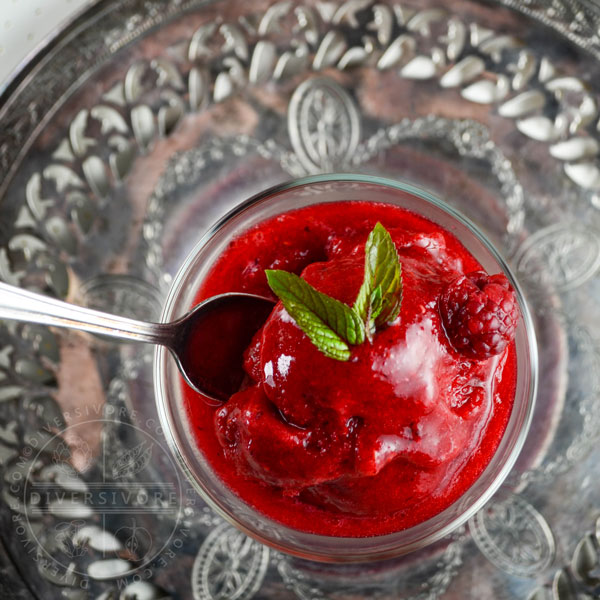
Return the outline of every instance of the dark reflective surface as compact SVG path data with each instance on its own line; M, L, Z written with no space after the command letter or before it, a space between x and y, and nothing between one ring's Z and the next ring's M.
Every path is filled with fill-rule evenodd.
M225 401L240 388L244 378L243 363L243 355L254 335L266 320L274 306L273 300L256 296L239 294L225 294L216 299L209 299L205 304L199 305L186 320L186 327L182 328L181 338L175 341L180 364L188 380L197 391L201 391L219 401Z

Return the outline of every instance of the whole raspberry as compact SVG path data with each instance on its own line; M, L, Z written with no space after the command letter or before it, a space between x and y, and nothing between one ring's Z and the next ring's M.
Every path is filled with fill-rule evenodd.
M459 277L447 286L440 296L439 309L446 335L451 344L457 351L470 358L482 360L501 353L513 339L519 315L515 293L504 274L489 275L479 270Z

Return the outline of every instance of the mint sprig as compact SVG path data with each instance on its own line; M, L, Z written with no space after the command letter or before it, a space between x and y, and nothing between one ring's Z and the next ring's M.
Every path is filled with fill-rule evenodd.
M402 297L401 263L389 232L378 222L366 241L365 250L365 276L353 308L319 291L297 275L283 270L265 270L270 288L280 300L288 313L316 347L328 357L346 362L351 356L349 345L361 345L367 338L371 341L376 329L394 320L399 314Z
M365 339L365 331L364 324L355 311L345 304L320 292L304 280L292 273L281 270L266 270L267 281L272 290L282 302L289 315L295 320L297 324L318 348L329 357L339 360L348 360L350 356L350 351L347 343L354 344L361 344Z

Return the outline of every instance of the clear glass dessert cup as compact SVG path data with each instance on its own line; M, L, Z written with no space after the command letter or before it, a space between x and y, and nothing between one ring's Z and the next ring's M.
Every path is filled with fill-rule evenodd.
M232 239L250 227L278 214L307 205L346 200L368 200L393 204L422 215L453 233L490 274L504 272L516 291L521 317L516 331L517 381L513 409L505 432L493 457L481 475L466 492L447 508L433 517L410 528L384 535L360 538L316 535L288 527L260 513L227 487L213 470L196 443L184 404L181 379L174 361L163 347L157 348L154 365L155 390L158 410L168 443L189 480L206 502L220 515L250 536L278 550L307 559L332 562L357 562L395 557L420 549L446 536L482 508L503 482L514 464L526 438L534 407L537 383L537 349L532 321L523 295L507 264L480 231L465 217L426 191L405 183L369 176L344 174L306 177L271 188L241 204L214 225L197 243L175 276L161 317L163 321L171 321L184 314L191 308L195 294L214 263Z

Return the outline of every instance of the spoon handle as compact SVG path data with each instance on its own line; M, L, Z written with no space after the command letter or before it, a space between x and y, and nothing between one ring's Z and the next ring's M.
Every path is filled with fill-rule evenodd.
M172 335L172 328L169 324L149 323L126 318L82 307L55 299L0 282L0 318L15 320L80 330L126 340L168 345Z

